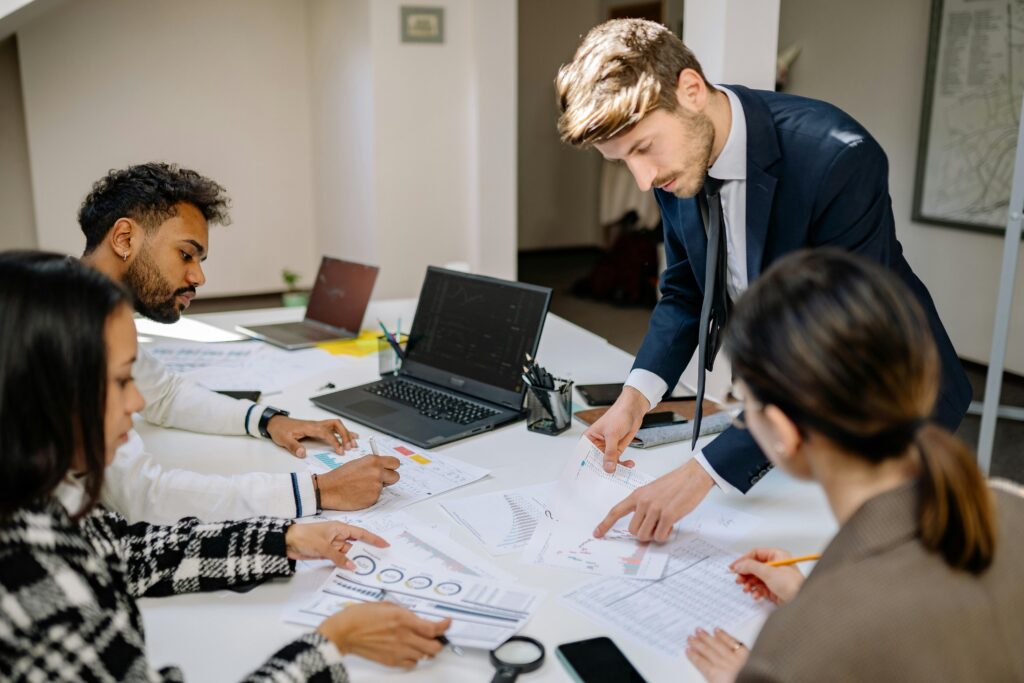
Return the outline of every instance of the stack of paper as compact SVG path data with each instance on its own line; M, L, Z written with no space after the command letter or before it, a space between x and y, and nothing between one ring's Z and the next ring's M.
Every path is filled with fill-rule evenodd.
M285 614L285 621L316 627L325 618L351 604L385 600L397 603L428 619L438 620L451 616L454 622L445 636L457 646L492 649L520 630L526 623L539 604L542 593L516 585L507 573L479 559L448 539L420 526L392 522L389 515L375 517L367 526L390 542L390 548L382 549L359 543L348 554L356 566L355 570L335 569L312 597L296 601Z
M401 463L398 473L401 479L395 484L384 487L377 503L360 514L364 515L391 512L411 504L479 480L487 475L490 471L454 458L418 448L387 436L375 436L380 455L390 455L398 458ZM340 455L330 451L312 453L306 460L310 470L319 474L323 473L371 453L367 438L362 438L358 448ZM328 516L335 516L330 513L324 513Z
M593 530L611 508L637 488L651 481L650 477L630 468L619 466L612 475L603 470L603 454L588 440L582 436L572 456L568 461L547 504L547 514L543 516L524 552L524 562L554 565L602 575L642 579L657 579L663 574L669 556L656 545L637 541L626 529L628 519L621 521L604 539L593 538Z
M167 368L213 390L256 390L265 393L276 393L305 378L337 367L339 360L320 349L287 351L256 341L213 343L155 342L146 346L148 352L162 361Z
M532 486L483 494L442 503L443 509L465 528L493 555L502 555L512 553L525 547L534 533L541 517L545 515L548 501L555 487L554 481Z
M656 581L639 581L617 578L600 579L568 592L562 596L569 605L613 628L623 631L644 645L671 657L681 656L686 648L686 640L699 626L710 632L715 626L731 631L770 607L756 602L735 583L735 575L728 567L737 554L725 551L699 538L684 536L671 541L667 547L671 557L663 578Z

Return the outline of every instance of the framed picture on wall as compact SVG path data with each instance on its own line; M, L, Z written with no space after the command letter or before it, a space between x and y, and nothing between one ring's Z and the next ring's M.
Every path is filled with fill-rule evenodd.
M400 10L401 22L401 42L406 43L427 43L442 44L444 40L444 7L436 7L402 6Z
M1006 226L1024 84L1024 5L1018 0L933 0L913 206L913 220L983 232L1002 233Z

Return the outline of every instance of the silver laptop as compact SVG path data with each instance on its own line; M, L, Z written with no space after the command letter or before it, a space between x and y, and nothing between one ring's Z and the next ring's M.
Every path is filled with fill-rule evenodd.
M359 333L379 269L373 266L340 260L325 256L322 260L304 318L303 322L244 326L236 326L238 331L289 350L311 347L317 343L356 337Z

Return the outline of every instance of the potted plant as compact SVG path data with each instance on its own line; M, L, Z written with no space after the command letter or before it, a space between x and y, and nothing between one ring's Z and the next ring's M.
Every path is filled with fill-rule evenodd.
M308 303L308 293L304 291L299 290L297 286L300 276L297 272L284 268L282 271L282 278L286 286L286 290L282 295L282 304L286 307L305 307Z

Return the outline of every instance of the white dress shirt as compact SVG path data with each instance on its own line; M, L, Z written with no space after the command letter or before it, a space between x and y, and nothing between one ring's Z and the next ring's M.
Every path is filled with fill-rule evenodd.
M264 515L286 518L316 514L315 495L311 475L292 473L250 473L230 476L212 475L181 469L166 469L145 451L141 437L132 429L128 442L119 449L113 463L107 467L101 500L106 507L123 515L131 522L144 521L157 524L170 524L183 517L194 516L209 522L242 519ZM213 434L258 436L258 422L266 406L217 394L170 371L141 345L132 371L136 385L146 401L142 416L155 425Z
M748 286L746 258L746 194L747 130L742 105L735 94L723 86L716 86L727 95L731 113L731 123L728 136L720 154L708 170L708 175L723 181L721 196L723 208L723 218L727 243L727 293L734 302ZM648 401L651 407L655 406L668 390L667 383L655 373L638 368L631 371L625 383L639 391ZM723 490L738 491L718 474L700 450L693 456Z

